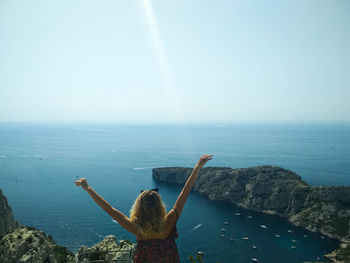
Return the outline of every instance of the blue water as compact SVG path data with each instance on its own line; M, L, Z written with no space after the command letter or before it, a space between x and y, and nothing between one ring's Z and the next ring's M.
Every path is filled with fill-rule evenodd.
M83 244L88 246L101 240L105 235L114 234L119 239L128 239L135 241L134 237L115 223L96 205L82 189L76 187L72 182L79 177L87 177L91 186L115 207L127 214L140 190L159 186L161 195L167 207L171 208L181 190L181 186L152 181L151 167L178 166L193 167L200 155L207 153L214 154L214 159L210 162L209 166L228 166L234 168L247 167L267 164L276 165L295 171L309 184L322 185L350 185L350 125L345 124L333 125L251 125L195 126L184 127L170 126L141 126L50 124L0 124L0 187L8 198L17 220L23 224L33 226L53 235L57 242L75 251ZM206 253L205 262L251 262L252 257L268 263L281 262L291 263L314 260L337 247L338 242L292 226L286 220L241 209L231 204L211 201L200 195L192 192L178 223L179 238L177 242L182 262L186 262L189 255L201 250ZM219 237L221 228L227 228L226 238ZM267 230L261 229L260 224L268 226ZM248 236L250 240L242 240L242 236ZM227 221L231 224L225 227L223 221ZM232 237L237 241L231 242L228 237ZM274 238L275 234L280 234L281 238ZM288 229L295 231L289 234ZM253 249L254 244L259 250ZM294 244L297 248L291 249Z

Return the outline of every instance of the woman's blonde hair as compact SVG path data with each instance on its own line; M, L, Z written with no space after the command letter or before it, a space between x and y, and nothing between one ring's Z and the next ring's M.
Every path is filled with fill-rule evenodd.
M163 228L166 214L166 208L164 204L161 199L160 195L156 192L151 190L146 190L141 193L136 199L130 211L130 217L131 221L139 227L139 232L142 236L146 236L150 234L154 234L161 233Z

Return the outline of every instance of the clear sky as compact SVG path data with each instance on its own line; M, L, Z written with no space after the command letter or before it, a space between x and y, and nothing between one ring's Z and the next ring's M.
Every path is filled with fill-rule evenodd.
M71 0L48 1L44 0L0 0L0 122L105 122L138 123L202 123L350 121L350 1L346 0L254 0L222 0L218 1L198 0L129 0L125 1Z

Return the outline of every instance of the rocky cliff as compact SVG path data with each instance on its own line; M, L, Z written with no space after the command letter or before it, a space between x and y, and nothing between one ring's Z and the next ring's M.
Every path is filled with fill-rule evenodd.
M202 169L195 185L194 190L204 195L213 200L220 200L232 203L247 209L287 218L291 222L296 225L315 232L319 232L330 237L339 239L344 242L350 242L350 187L341 186L337 187L329 186L311 186L305 183L296 173L279 167L271 166L262 166L258 167L235 169L223 167L210 167ZM168 168L153 168L152 175L154 179L162 181L184 184L191 173L192 168L174 167Z
M0 188L0 240L7 234L12 232L13 231L19 226L18 222L14 219L11 207L8 205L7 198L5 197Z
M51 237L46 236L44 232L33 228L20 226L19 228L3 237L0 242L0 262L13 263L30 263L35 262L56 263L71 262L74 258L74 254L65 248L56 244Z

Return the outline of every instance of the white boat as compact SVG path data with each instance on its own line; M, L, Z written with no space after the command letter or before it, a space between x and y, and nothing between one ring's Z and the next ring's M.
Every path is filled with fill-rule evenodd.
M250 259L254 262L259 262L258 259L254 258L252 258Z
M221 234L223 235L220 235L221 238L225 238L225 235Z
M288 233L293 233L295 231L291 230L287 230Z
M254 244L252 248L258 250L260 249L256 246Z
M230 241L234 242L236 240L234 238L230 237L230 239L229 237Z
M281 236L278 234L275 235L276 238L280 238Z
M252 219L252 216L247 216L248 219Z
M227 232L227 230L223 228L220 230L223 232Z
M229 225L229 222L224 222L225 225Z
M292 249L296 249L296 246L291 246Z
M236 216L240 216L242 214L238 213L235 213Z
M242 240L248 240L250 238L246 237L242 237Z
M198 251L197 254L203 257L205 256L205 253L202 251Z
M296 242L298 241L293 239L292 242L294 243L298 243Z
M308 236L309 235L304 235L304 238L307 238Z
M268 227L264 225L260 225L260 227L264 229L268 229Z

